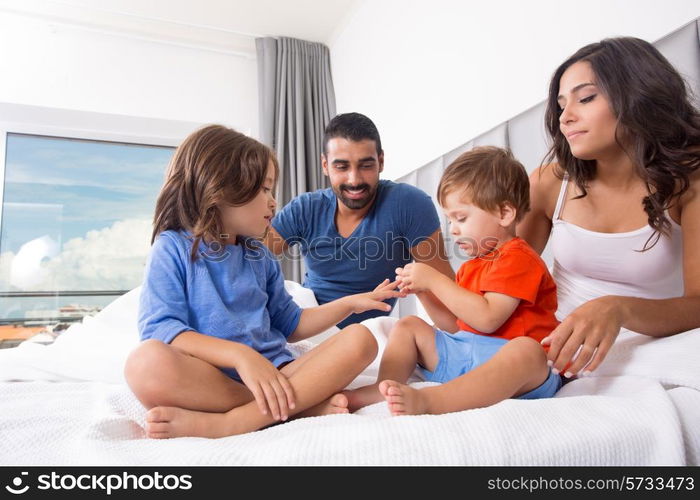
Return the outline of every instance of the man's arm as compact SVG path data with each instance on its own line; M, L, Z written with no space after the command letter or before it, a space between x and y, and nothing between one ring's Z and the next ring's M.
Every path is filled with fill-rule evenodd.
M282 254L288 249L288 245L285 239L271 226L264 238L264 243L273 254L278 255Z
M288 248L290 244L293 245L305 238L310 225L309 215L314 209L312 201L305 193L294 198L277 212L272 220L269 228L263 239L264 244L268 247L273 254L278 256L283 254Z
M445 249L444 241L440 227L434 233L413 247L411 249L411 254L415 263L423 263L428 265L438 271L452 280L454 280L455 276L454 272L449 262Z

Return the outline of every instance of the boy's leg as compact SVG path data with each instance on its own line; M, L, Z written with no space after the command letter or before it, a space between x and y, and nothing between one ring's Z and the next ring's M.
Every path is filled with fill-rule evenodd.
M147 409L157 406L172 406L194 410L213 412L224 412L253 400L253 395L244 385L233 380L216 367L200 359L187 354L176 347L157 340L145 340L127 358L124 372L127 383L136 396Z
M384 380L379 387L393 415L416 414L440 414L489 406L506 399L526 393L540 386L549 376L545 352L536 340L526 337L519 337L504 344L491 359L467 373L439 386L415 389L392 380Z
M382 357L376 383L344 392L348 399L348 404L350 411L354 411L365 406L382 401L384 397L379 390L379 382L388 379L402 382L406 382L418 364L429 370L434 371L439 359L435 343L435 332L432 326L416 316L407 316L398 321L391 330L387 344Z
M358 324L349 326L334 336L336 340L321 351L323 355L306 356L302 363L296 369L293 362L283 368L282 372L289 375L289 381L294 390L296 405L289 413L295 416L330 399L351 382L376 356L377 344L371 332L364 326ZM147 419L147 429L149 437L162 438L184 436L220 437L254 431L278 422L269 415L262 414L254 400L224 413L208 413L169 407L157 407L150 410Z

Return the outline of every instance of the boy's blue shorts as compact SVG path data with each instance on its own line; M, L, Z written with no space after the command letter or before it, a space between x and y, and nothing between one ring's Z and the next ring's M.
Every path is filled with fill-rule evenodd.
M451 334L435 328L435 341L439 360L434 373L420 367L426 381L444 383L454 379L470 371L489 360L508 341L504 339L475 334L470 332L461 331ZM552 397L562 386L561 376L554 374L550 371L547 379L538 387L526 393L516 397L515 399L536 399Z

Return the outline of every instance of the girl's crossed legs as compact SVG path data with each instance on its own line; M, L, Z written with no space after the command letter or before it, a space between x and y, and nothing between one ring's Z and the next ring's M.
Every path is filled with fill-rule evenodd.
M136 396L148 410L146 420L147 437L162 438L185 436L220 437L254 431L278 422L269 414L261 414L252 394L244 385L233 380L216 367L202 360L189 355L174 346L153 340L144 342L130 355L125 368L127 382ZM279 370L287 377L295 392L295 408L290 410L290 416L297 417L347 412L348 401L341 391L376 357L377 345L372 333L364 326L357 324L348 327Z

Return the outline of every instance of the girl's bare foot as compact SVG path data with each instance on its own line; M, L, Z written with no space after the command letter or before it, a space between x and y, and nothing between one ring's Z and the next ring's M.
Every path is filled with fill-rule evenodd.
M231 428L230 421L226 413L210 413L190 410L174 407L154 407L147 412L146 419L146 435L150 438L161 439L187 436L192 437L198 437L217 438L241 433L248 431Z
M302 412L296 415L295 418L300 417L306 417L327 415L336 414L345 414L349 413L348 404L348 399L343 393L337 393L321 403Z
M348 400L348 409L352 412L369 405L380 402L384 399L378 388L378 383L368 385L351 390L343 391Z
M387 402L390 411L393 416L427 414L428 405L421 391L392 380L384 380L379 385L379 391Z
M278 422L269 422L269 417L261 416L256 406L246 408L249 404L242 407L235 408L226 413L212 413L189 410L175 407L155 407L148 411L146 417L146 435L150 438L160 439L178 437L196 437L217 438L251 432ZM293 418L337 414L348 414L348 399L344 394L338 393L319 404L298 414Z

